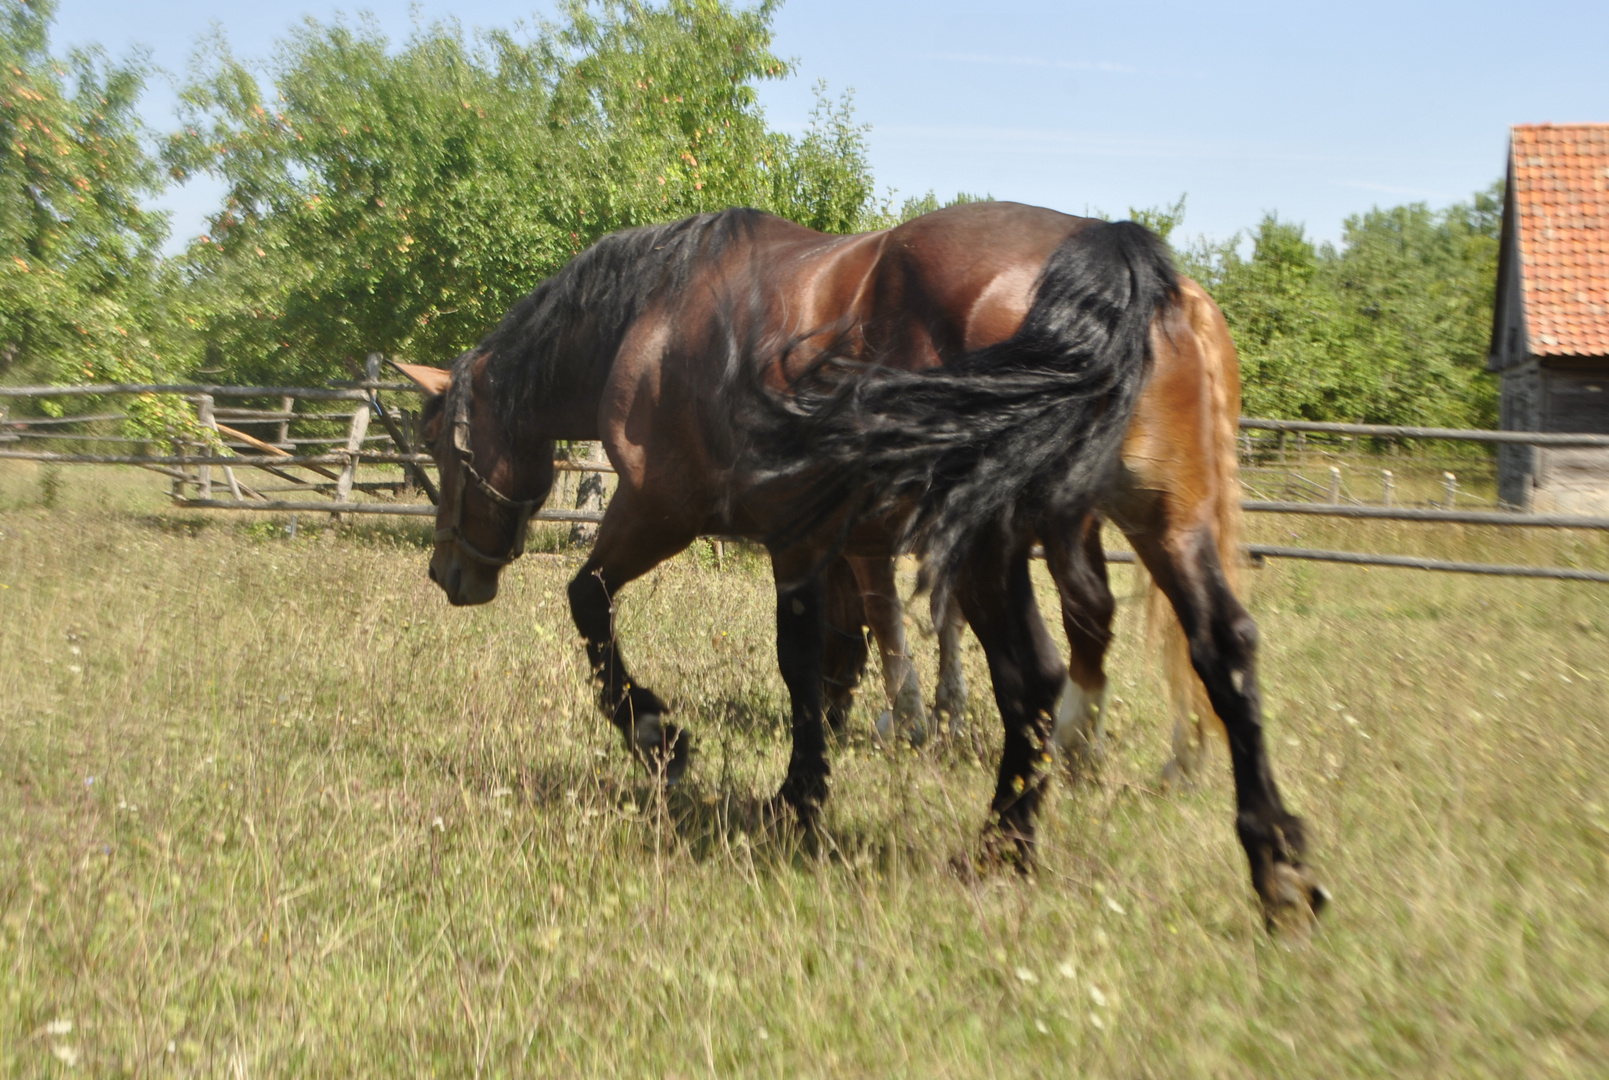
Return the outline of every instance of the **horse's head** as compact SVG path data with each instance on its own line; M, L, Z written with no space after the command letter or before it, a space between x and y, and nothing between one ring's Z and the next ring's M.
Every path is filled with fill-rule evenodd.
M553 473L550 453L535 461L521 461L513 442L487 402L484 353L464 358L451 370L399 363L394 366L429 393L421 418L421 434L438 464L439 488L434 549L428 572L454 605L484 604L496 597L501 569L523 554L527 524L548 493Z

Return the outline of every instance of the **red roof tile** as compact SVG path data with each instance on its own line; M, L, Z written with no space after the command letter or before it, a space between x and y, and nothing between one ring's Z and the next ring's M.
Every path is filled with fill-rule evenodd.
M1518 234L1525 315L1531 353L1541 355L1609 355L1609 124L1516 125L1511 132L1511 167L1513 203Z

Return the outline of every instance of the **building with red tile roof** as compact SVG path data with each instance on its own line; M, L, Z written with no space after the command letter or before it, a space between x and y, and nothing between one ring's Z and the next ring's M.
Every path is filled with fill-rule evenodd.
M1609 124L1522 124L1512 127L1489 369L1501 373L1501 428L1513 430L1609 434ZM1609 456L1599 450L1503 448L1499 456L1499 498L1526 508L1602 512L1609 504Z

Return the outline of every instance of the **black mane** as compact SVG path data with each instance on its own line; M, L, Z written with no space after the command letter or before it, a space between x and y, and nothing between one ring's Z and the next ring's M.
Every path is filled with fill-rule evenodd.
M499 420L509 431L519 431L524 420L545 401L579 390L612 361L628 328L654 296L684 286L696 268L719 256L733 241L749 236L762 212L739 208L698 215L670 223L630 228L602 237L514 305L494 330L459 361L488 353L487 376Z

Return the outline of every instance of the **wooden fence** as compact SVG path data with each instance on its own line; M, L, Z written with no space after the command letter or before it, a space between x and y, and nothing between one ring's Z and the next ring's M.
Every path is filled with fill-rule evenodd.
M127 412L101 411L70 416L10 418L0 409L0 458L60 464L130 465L169 476L174 504L186 508L347 515L434 516L437 494L431 457L412 446L413 413L396 403L420 392L412 383L381 381L378 356L370 356L364 380L319 387L262 387L198 384L132 384L0 388L0 404L7 399L115 398L146 394L175 395L192 403L203 442L183 439L161 446L105 430L129 418ZM1393 458L1359 450L1358 439L1391 446L1413 441L1609 449L1609 435L1511 432L1242 418L1242 468L1247 512L1485 526L1609 530L1609 517L1517 512L1479 497L1491 461L1478 455ZM1247 551L1254 562L1278 558L1464 573L1609 582L1609 573L1563 567L1510 566L1446 561L1409 556L1252 544ZM559 523L598 523L601 511L544 507L534 519ZM1414 498L1398 472L1404 467L1441 473ZM103 447L125 445L143 452L110 453L34 448L38 443ZM558 461L559 472L613 473L605 461ZM1378 500L1358 494L1359 477L1377 475ZM1111 552L1112 561L1131 561L1130 553ZM1398 470L1377 468L1382 463L1398 463Z

